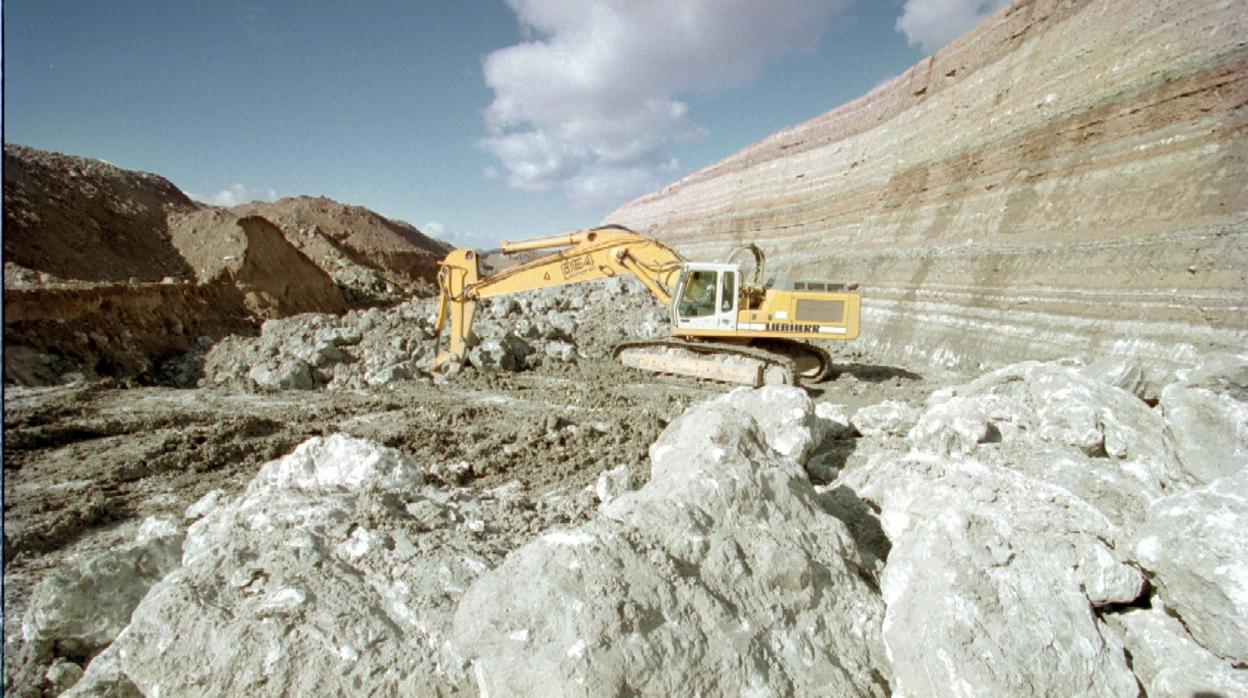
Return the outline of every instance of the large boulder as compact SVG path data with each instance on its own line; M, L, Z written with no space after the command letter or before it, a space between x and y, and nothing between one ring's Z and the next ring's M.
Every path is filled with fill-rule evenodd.
M209 509L187 532L182 566L153 587L134 612L131 623L107 652L89 666L81 689L91 695L131 686L146 695L274 695L349 694L427 695L456 684L460 660L448 643L451 612L464 589L504 553L485 530L482 503L470 494L422 488L422 471L398 452L364 440L338 435L308 440L287 457L265 465L243 494Z
M1165 418L1167 432L1173 441L1185 473L1195 482L1203 484L1244 469L1248 462L1248 404L1235 399L1228 393L1173 383L1161 392L1160 406Z
M248 374L254 383L261 388L271 390L309 390L315 388L315 382L309 365L300 359L285 359L280 361L269 361L252 367Z
M499 337L493 337L485 339L468 351L468 359L471 364L482 371L519 371L524 367L525 359L532 351L531 346L518 336L509 333Z
M996 465L1057 485L1094 507L1117 526L1134 527L1143 521L1151 502L1188 480L1178 466L1161 415L1130 393L1093 380L1075 368L1055 363L1024 362L999 369L964 385L935 393L908 436L911 448L938 456L989 458Z
M844 525L825 511L800 466L790 455L800 452L815 418L808 398L798 389L741 390L695 407L671 424L652 448L652 478L644 488L612 499L597 519L576 529L551 531L509 556L503 565L479 579L463 598L455 617L453 646L469 661L481 695L887 695L889 668L879 633L884 609Z
M1153 505L1135 550L1139 563L1149 572L1166 604L1178 614L1195 640L1222 658L1248 665L1248 534L1248 469L1241 468L1236 474L1218 479L1201 488L1172 495Z
M777 385L754 389L742 387L716 399L715 404L733 410L744 412L757 422L759 434L765 439L768 446L778 454L802 463L821 442L825 428L817 414L813 403L804 391ZM676 439L659 439L651 449L652 463L664 462L671 457L670 449L684 448L684 444Z
M881 521L892 546L880 583L887 609L883 635L894 666L894 687L899 694L931 696L974 695L1128 695L1136 684L1119 645L1102 631L1092 607L1133 600L1141 593L1144 581L1138 570L1123 562L1113 543L1118 535L1114 526L1096 510L1059 487L1011 471L970 460L953 461L918 455L886 459L873 465L874 477L858 492L882 506Z
M1149 590L1130 548L1153 503L1186 481L1164 434L1163 418L1135 395L1093 379L1073 366L1028 362L997 370L965 385L935 393L904 439L887 436L894 429L870 428L858 447L866 451L865 461L846 470L837 485L879 508L879 521L891 545L880 582L887 608L883 635L894 666L894 690L904 695L1134 695L1137 685L1121 643L1098 614L1138 600Z
M852 420L852 424L860 434L871 436L898 436L906 434L914 424L920 412L915 407L900 401L888 400L876 404L863 407L856 412Z

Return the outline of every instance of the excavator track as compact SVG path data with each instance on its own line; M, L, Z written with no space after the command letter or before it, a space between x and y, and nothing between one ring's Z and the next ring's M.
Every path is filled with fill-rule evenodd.
M686 340L669 337L644 340L631 340L616 345L611 352L615 359L640 370L685 375L713 380L751 385L780 384L795 385L821 381L831 370L830 356L822 349L804 343L767 340L758 345L734 345ZM733 363L733 357L741 360Z
M833 364L830 354L822 348L805 342L792 341L777 339L758 339L751 343L753 347L766 351L787 356L797 364L800 381L809 384L822 382L833 373Z

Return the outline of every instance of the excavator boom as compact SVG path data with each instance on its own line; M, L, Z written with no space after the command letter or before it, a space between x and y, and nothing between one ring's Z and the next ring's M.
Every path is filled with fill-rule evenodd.
M434 366L438 368L452 361L463 361L467 348L467 336L472 324L477 301L488 297L632 274L663 304L670 305L677 280L685 264L683 258L674 250L660 242L618 227L605 227L515 243L503 242L502 250L509 253L554 248L562 248L548 255L505 269L484 279L480 274L479 260L475 249L453 250L442 263L438 278L440 293L436 331L440 334L449 325L448 347L437 355Z
M488 297L632 274L669 310L675 337L624 342L612 352L621 362L639 369L757 385L765 383L796 383L799 377L816 381L827 375L832 365L827 353L809 340L855 339L859 328L860 301L855 285L820 281L761 283L763 255L753 244L741 249L755 256L754 279L744 279L740 263L688 262L669 246L615 225L502 245L505 253L553 249L551 253L483 277L476 250L456 249L443 260L439 274L440 295L436 327L439 337L446 329L450 338L435 358L434 369L464 362L477 302Z

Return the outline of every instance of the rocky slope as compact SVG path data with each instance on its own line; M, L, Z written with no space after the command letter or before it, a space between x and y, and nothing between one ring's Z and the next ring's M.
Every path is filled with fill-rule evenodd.
M1248 13L1238 0L1166 0L1161 2L1021 0L894 80L847 105L775 134L721 162L618 209L605 219L657 235L696 258L715 258L740 241L758 241L780 271L799 276L852 278L864 288L864 343L886 356L956 365L1069 355L1129 355L1158 371L1190 364L1204 349L1243 346L1248 318L1248 151L1243 147L1248 122Z

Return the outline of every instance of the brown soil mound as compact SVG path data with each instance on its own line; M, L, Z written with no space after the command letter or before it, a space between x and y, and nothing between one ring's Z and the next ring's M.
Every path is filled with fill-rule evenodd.
M371 296L363 281L367 274L361 274L359 269L371 270L400 291L431 291L438 263L451 248L445 243L427 236L406 222L390 219L366 208L342 204L325 197L286 197L275 202L254 202L233 208L236 213L262 216L278 225L291 243L337 280L345 292L369 300Z
M281 231L266 219L194 204L172 183L155 175L124 170L101 162L6 144L4 186L5 220L5 296L4 301L5 381L31 385L61 381L74 374L179 382L187 380L180 356L230 333L255 333L258 320L307 312L343 312L347 306L333 279L287 242Z
M195 210L197 206L169 181L156 175L121 169L98 160L68 156L16 145L4 144L4 202L5 216L3 249L6 261L61 277L94 281L160 281L163 277L187 275L191 270L173 247L166 220L170 212Z
M228 210L208 209L187 213L176 214L169 219L174 245L202 283L211 283L222 278L232 279L243 295L243 302L247 310L260 317L280 317L307 312L344 312L346 304L328 274L291 246L274 224L258 216L241 217Z

